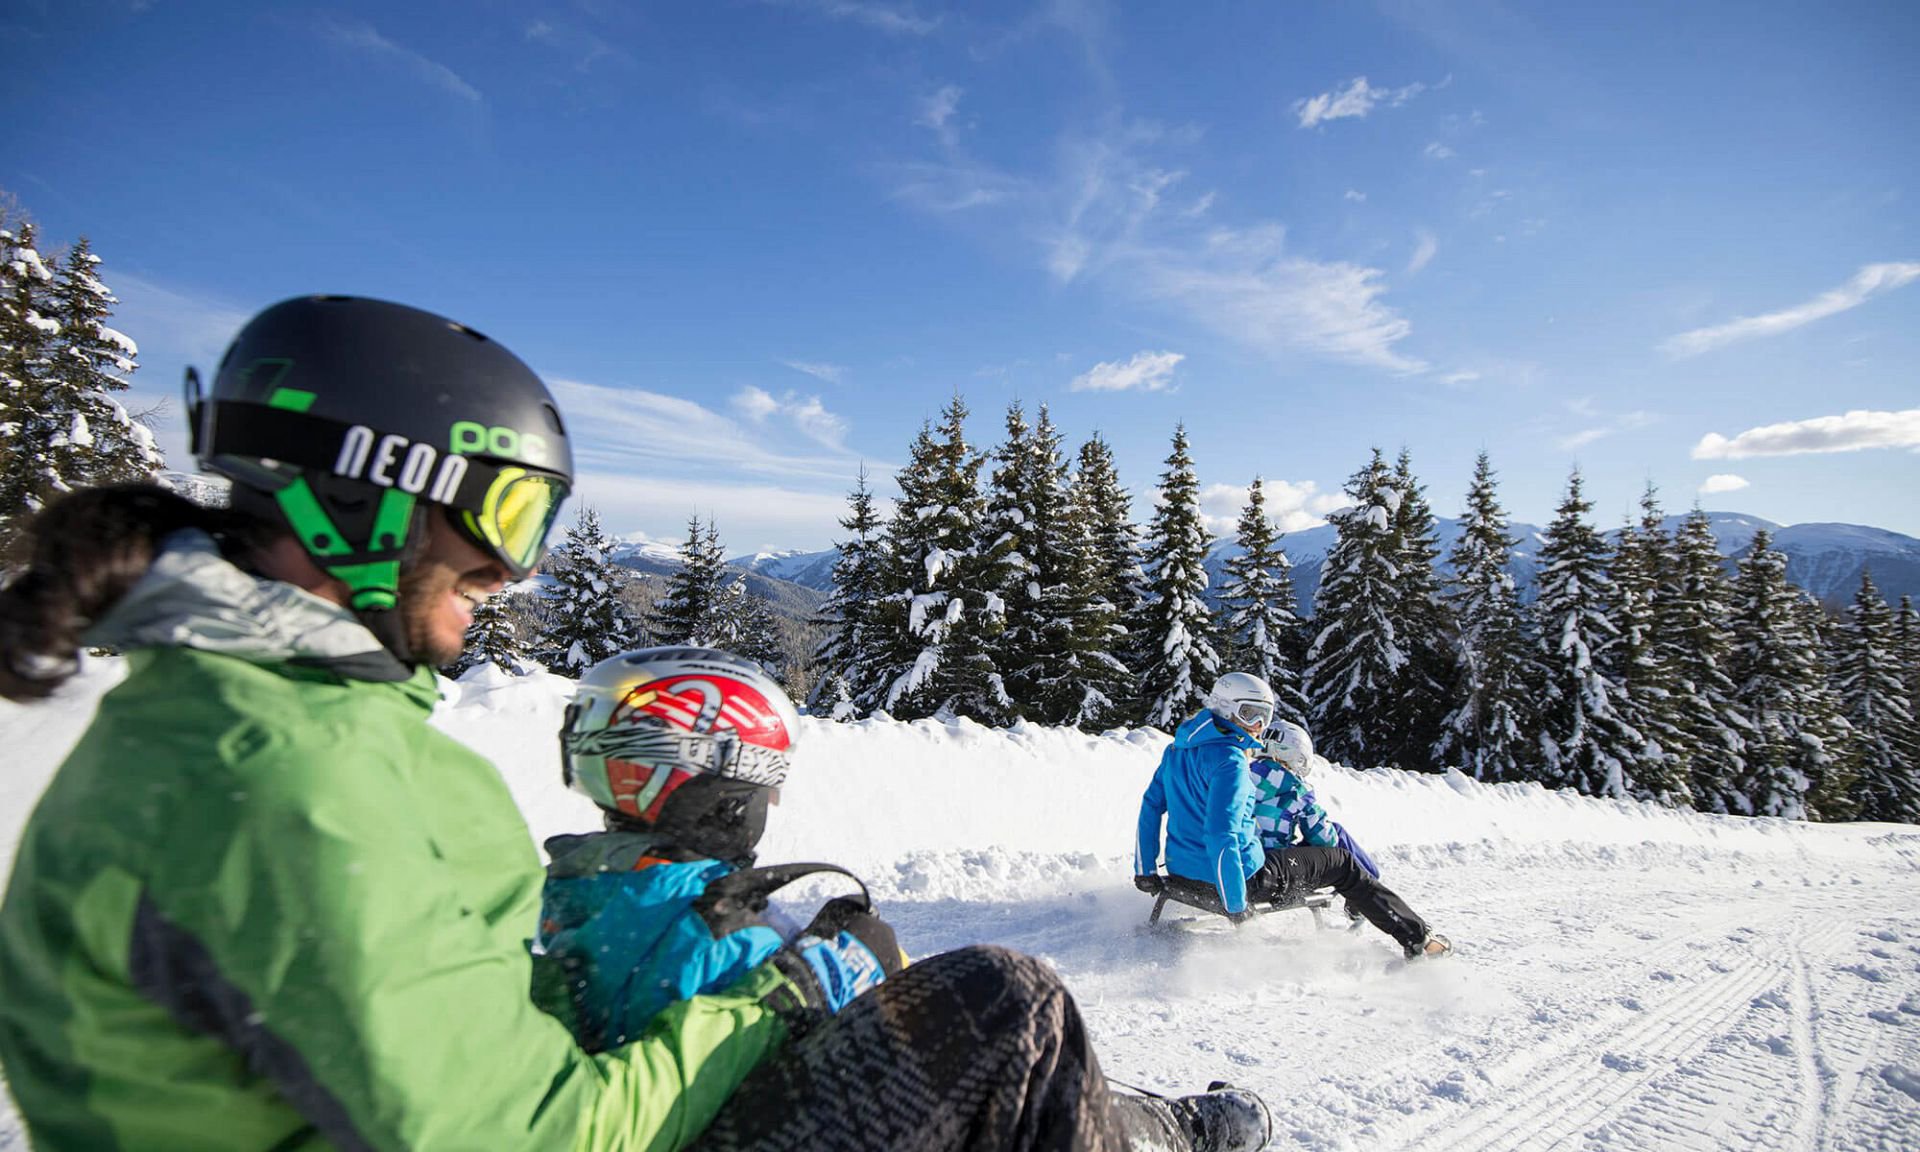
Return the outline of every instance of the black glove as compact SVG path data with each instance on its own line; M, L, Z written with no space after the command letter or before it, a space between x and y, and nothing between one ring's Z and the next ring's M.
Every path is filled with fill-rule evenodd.
M830 941L844 931L866 947L880 963L884 974L889 977L896 975L909 961L899 945L894 930L873 911L863 896L841 896L827 901L802 933L803 937L811 936Z
M1165 885L1164 878L1157 874L1135 874L1134 879L1134 884L1136 888L1144 893L1157 896L1163 892Z

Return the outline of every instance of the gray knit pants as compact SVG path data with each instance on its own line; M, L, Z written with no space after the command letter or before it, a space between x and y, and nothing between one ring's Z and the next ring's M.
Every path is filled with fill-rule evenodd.
M1032 958L997 947L971 947L917 961L769 1060L749 1077L689 1152L1027 1152L1113 1152L1164 1146L1165 1129L1139 1140L1120 1131L1140 1127L1129 1106L1115 1109L1075 1003L1052 970Z

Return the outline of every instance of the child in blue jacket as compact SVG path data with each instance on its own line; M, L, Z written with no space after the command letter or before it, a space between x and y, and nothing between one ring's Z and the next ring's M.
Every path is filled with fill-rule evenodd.
M805 875L842 869L806 864L763 869L751 867L769 806L785 776L798 717L792 703L758 665L716 650L664 647L616 657L588 670L566 717L562 746L565 781L604 809L605 831L553 837L535 951L534 998L541 1007L568 1024L583 1049L612 1049L639 1035L656 1014L675 1001L726 987L771 958L832 1012L901 969L905 961L890 928L873 913L862 884L860 896L834 898L804 930L773 915L767 899L775 890Z

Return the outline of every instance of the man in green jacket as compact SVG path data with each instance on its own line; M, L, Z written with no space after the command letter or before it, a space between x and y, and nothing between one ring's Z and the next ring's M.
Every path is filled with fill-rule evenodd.
M43 697L72 673L82 644L125 650L130 670L47 789L23 835L0 913L0 1063L37 1149L459 1149L1254 1148L1265 1142L1269 1122L1256 1097L1231 1090L1171 1102L1109 1096L1072 1000L1043 965L1000 949L965 949L918 963L829 1019L802 966L765 964L723 992L674 1004L634 1043L591 1056L530 1002L526 939L534 930L543 872L524 823L493 766L425 723L435 698L432 668L458 655L476 603L533 570L573 475L565 425L541 381L499 344L436 315L377 301L317 296L268 308L239 334L206 397L189 396L196 457L234 481L232 510L203 510L155 487L86 491L50 508L35 525L32 566L0 593L0 695Z

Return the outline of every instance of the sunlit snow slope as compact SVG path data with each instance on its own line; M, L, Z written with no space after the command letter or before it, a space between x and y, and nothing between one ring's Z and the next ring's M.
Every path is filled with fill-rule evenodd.
M865 875L909 951L917 955L986 940L1047 957L1076 992L1112 1078L1163 1092L1226 1078L1266 1094L1280 1121L1275 1146L1320 1149L1920 1149L1920 828L1887 825L1821 826L1709 817L1446 777L1322 767L1314 781L1323 799L1383 864L1386 879L1459 946L1454 959L1405 967L1389 939L1371 930L1317 932L1305 912L1280 913L1236 932L1221 920L1144 932L1148 899L1131 889L1130 844L1138 798L1166 739L1154 732L1092 736L1057 730L876 722L844 726L807 721L796 766L763 844L762 860L829 859ZM459 685L435 722L496 760L537 836L594 825L592 807L559 787L555 734L570 683L542 675L516 680L483 673ZM28 806L117 668L107 661L61 698L29 710L0 704L0 844L9 858ZM22 1146L17 1118L0 1112L0 1151Z

